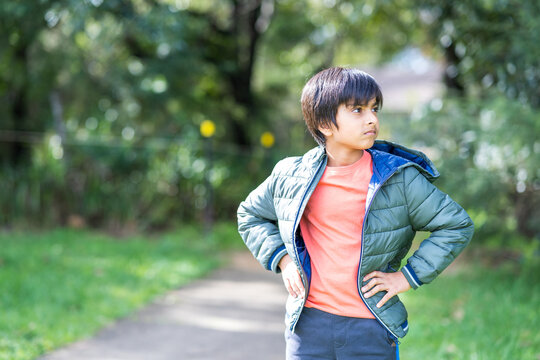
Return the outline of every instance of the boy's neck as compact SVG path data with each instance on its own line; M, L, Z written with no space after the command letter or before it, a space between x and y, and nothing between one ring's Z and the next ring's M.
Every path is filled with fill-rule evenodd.
M327 158L328 156L327 166L332 167L347 166L353 164L357 161L361 159L364 153L364 150L354 150L342 151L330 149L326 148Z

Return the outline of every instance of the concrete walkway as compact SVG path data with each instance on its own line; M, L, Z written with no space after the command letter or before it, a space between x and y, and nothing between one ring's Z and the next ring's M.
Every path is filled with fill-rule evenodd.
M249 253L240 253L234 255L231 265L215 272L208 277L169 293L129 318L121 320L100 332L93 338L80 341L41 358L40 360L171 360L185 359L214 360L244 360L248 359L269 360L281 360L285 358L285 343L283 338L286 291L281 281L281 277L264 270Z

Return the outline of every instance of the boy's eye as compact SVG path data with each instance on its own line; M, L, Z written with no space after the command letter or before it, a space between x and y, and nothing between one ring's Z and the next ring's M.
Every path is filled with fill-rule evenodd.
M367 107L361 106L360 106L353 109L352 112L357 113L361 113ZM374 107L370 110L374 113L378 113L379 111L379 107Z

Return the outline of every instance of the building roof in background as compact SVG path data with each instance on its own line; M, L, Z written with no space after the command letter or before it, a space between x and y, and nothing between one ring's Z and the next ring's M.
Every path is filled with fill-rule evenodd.
M387 112L401 112L410 113L416 107L428 103L433 99L441 96L444 90L444 85L442 81L444 68L441 64L427 58L421 53L419 49L411 48L401 51L391 62L379 67L357 65L357 67L367 72L373 76L381 86L384 98L384 110Z

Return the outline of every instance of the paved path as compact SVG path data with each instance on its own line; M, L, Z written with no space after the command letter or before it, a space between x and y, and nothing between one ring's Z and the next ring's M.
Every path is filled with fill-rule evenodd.
M235 254L231 265L215 272L208 277L169 293L129 318L121 320L98 333L95 337L75 343L41 358L43 360L176 360L182 359L207 360L284 360L285 346L283 335L284 325L283 321L286 293L279 276L264 270L248 253Z

